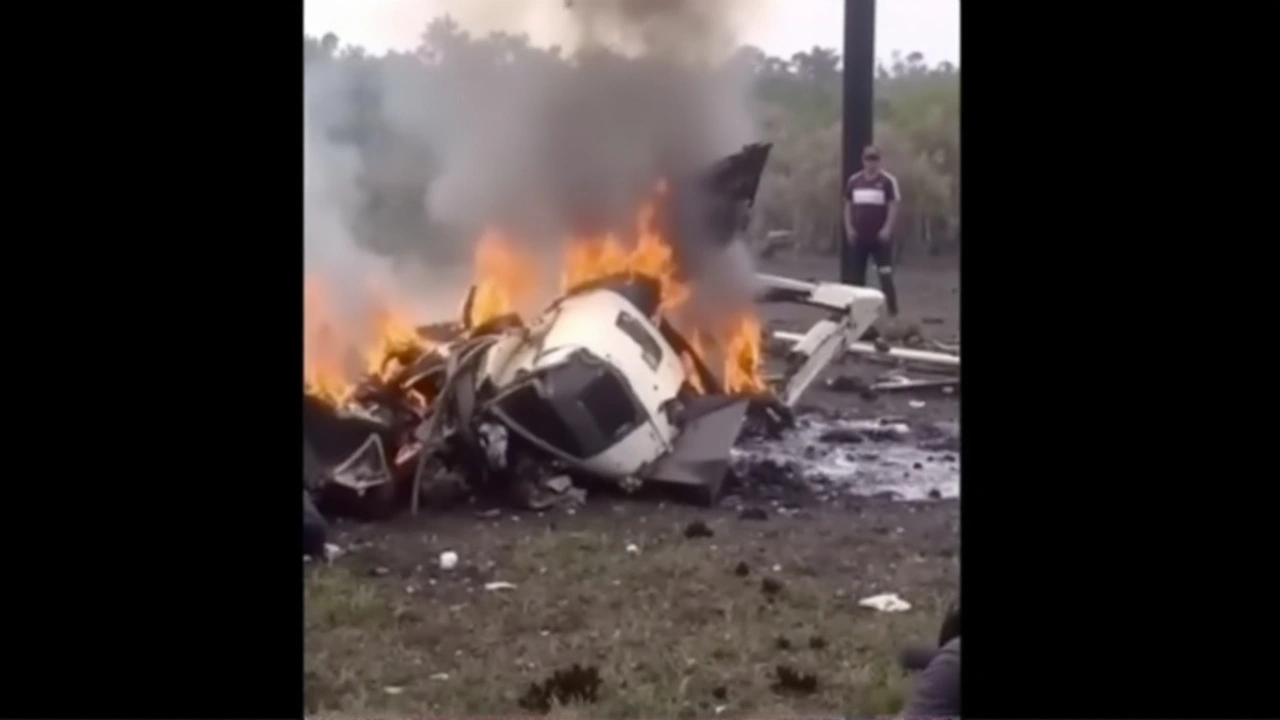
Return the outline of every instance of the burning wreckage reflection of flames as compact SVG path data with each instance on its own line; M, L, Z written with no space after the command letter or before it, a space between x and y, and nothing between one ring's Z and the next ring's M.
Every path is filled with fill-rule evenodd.
M672 321L701 359L707 360L710 347L723 359L722 381L727 392L752 393L765 389L761 374L760 322L750 309L710 324L693 321L678 312L692 295L690 286L678 278L673 247L654 226L655 202L644 203L637 214L635 236L630 244L612 234L597 237L573 238L566 242L560 270L559 287L563 292L604 277L619 275L642 275L656 280L660 289L660 312ZM397 359L431 349L432 343L420 335L406 312L392 300L375 292L375 310L368 315L364 342L338 335L326 305L324 290L316 278L308 277L304 289L306 340L304 387L307 392L335 406L348 398L363 377L388 378L402 366ZM541 268L502 233L492 229L480 237L473 256L474 291L467 325L476 327L501 316L528 310L539 284ZM700 392L705 391L689 357L682 357L688 382ZM361 368L352 368L352 350L358 346Z

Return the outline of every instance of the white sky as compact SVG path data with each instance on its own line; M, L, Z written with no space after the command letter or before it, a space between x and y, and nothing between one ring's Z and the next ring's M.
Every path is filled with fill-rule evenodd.
M304 0L304 31L317 36L332 31L345 43L359 44L374 52L415 48L420 34L432 17L450 13L466 27L476 31L500 29L527 31L536 44L556 41L556 28L524 8L550 3L559 5L563 0ZM742 41L758 46L770 54L785 57L817 45L840 50L843 43L843 0L737 0L759 7L744 29ZM959 64L960 49L960 0L879 0L877 7L877 56L887 60L893 51L921 51L929 64L945 60ZM486 23L473 16L480 7L485 8Z

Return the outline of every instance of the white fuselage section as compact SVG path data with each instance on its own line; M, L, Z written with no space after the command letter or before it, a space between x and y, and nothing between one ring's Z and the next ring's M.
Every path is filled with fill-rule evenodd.
M531 326L526 334L513 334L498 341L488 354L482 373L500 389L511 384L526 372L538 372L565 362L574 353L583 350L613 369L648 419L594 457L579 458L557 453L566 461L589 472L611 478L636 477L646 467L669 452L678 431L663 410L663 404L675 398L685 380L684 368L675 350L668 344L651 320L619 294L607 289L597 289L566 297L547 309ZM646 334L651 343L639 344L625 328Z

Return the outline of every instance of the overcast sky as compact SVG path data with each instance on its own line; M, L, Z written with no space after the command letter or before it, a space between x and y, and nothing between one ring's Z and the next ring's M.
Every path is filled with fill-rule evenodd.
M475 32L502 29L527 31L535 42L549 44L557 41L555 28L527 17L508 23L492 20L482 23L468 14L476 5L464 0L304 0L304 31L317 36L332 31L345 42L361 45L374 52L416 47L419 34L432 17L450 13ZM738 0L760 8L743 29L742 41L759 46L770 54L786 57L817 45L839 50L842 44L843 0ZM921 51L929 63L947 60L959 64L960 29L959 24L960 0L879 0L877 7L877 56L887 60L893 51ZM509 0L527 7L537 3L559 3L563 0ZM493 8L495 0L482 0Z

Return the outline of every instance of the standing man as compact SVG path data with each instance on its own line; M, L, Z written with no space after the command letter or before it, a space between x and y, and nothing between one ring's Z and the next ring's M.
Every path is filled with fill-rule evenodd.
M852 283L860 286L865 285L868 259L874 260L890 316L896 317L898 313L897 296L892 274L892 255L891 234L896 221L901 197L897 179L881 168L881 154L873 145L864 149L862 157L863 169L849 178L845 186L844 199L844 220L846 239L841 252L851 253L849 265L853 271Z

